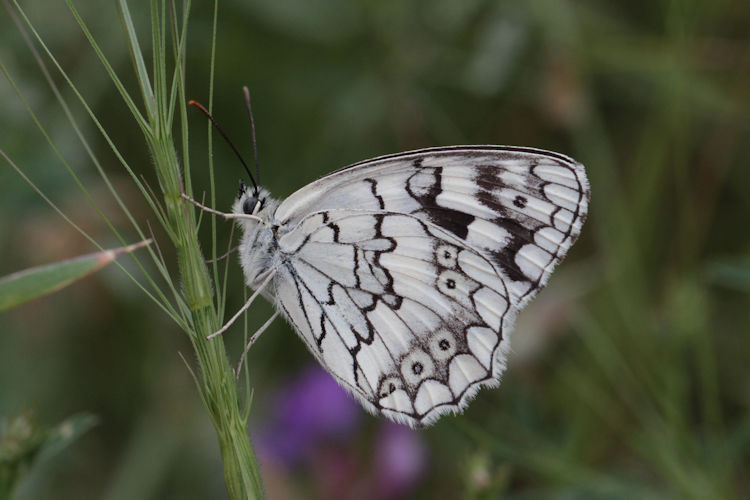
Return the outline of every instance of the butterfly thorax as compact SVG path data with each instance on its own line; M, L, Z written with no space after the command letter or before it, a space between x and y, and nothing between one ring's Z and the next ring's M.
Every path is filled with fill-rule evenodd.
M261 219L239 219L239 225L243 233L239 247L240 259L247 285L255 289L264 281L267 272L275 266L273 261L277 245L275 235L276 226L273 216L280 201L270 197L270 193L265 188L260 188L257 193L243 185L233 206L233 213L238 214L253 215Z

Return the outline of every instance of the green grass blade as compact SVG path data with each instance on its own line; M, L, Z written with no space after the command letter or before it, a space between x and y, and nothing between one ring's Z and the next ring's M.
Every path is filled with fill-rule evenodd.
M17 7L22 17L38 42L75 94L95 125L100 131L115 155L126 170L154 212L162 226L170 237L175 238L165 220L164 210L145 188L123 157L94 114L85 100L29 21L24 12ZM120 197L81 131L40 55L36 51L20 22L16 22L19 30L25 39L40 68L87 153L113 197L140 237L146 239L145 235L129 210ZM138 258L132 257L146 278L158 299L150 292L127 271L123 269L136 283L136 284L180 325L188 325L180 295L176 291L175 286L162 264L153 252L149 250L151 256L174 295L178 308L183 314L178 313L159 287L152 279ZM61 154L35 115L1 62L0 67L16 93L68 172L91 204L124 246L125 239L96 204L73 170ZM82 232L93 244L102 249L92 238ZM82 25L83 32L89 32L86 27ZM76 18L79 24L83 23L82 19ZM76 229L81 230L73 224Z
M148 115L152 116L156 113L156 109L153 91L142 53L128 5L126 0L119 0L117 6L128 42L128 46L133 63L135 72L138 78L139 84Z
M39 34L34 28L25 13L16 3L16 8L33 35L60 74L65 80L91 119L106 141L117 158L126 170L148 203L156 210L154 202L138 178L123 157L90 107L47 46ZM138 232L140 237L144 237L142 232L112 185L92 151L87 142L81 133L62 97L58 97L64 110L88 154L108 188L117 202ZM39 122L34 118L35 121L47 140L56 152L57 155L66 166L67 169L71 174L79 187L87 194L82 185L65 161L62 156L54 145L46 132ZM30 107L26 103L17 87L1 63L0 67L29 112L34 117ZM56 96L60 96L59 90L56 86L51 78L47 78ZM42 60L38 57L37 60L44 74L48 76L48 72ZM88 30L80 17L76 17L77 21L82 24L81 28L88 34ZM110 71L110 75L114 78L116 77ZM101 51L96 52L102 57ZM169 230L168 225L164 229ZM125 95L122 97L127 100ZM108 67L105 63L105 68Z
M91 274L112 262L121 255L132 252L151 243L150 239L125 247L97 252L55 263L28 269L14 273L0 279L0 311L12 308L61 289Z
M125 239L115 227L91 196L77 175L61 153L35 114L3 64L0 61L0 70L4 75L42 134L64 167L93 208L121 243L125 244ZM47 78L50 85L67 115L71 124L96 168L113 197L118 204L141 238L146 239L145 235L115 189L89 145L61 96L59 90L51 79ZM185 324L184 318L177 317L173 308L161 291L157 284L152 280L140 261L133 256L136 263L150 284L152 288L161 300L157 300L136 278L123 268L126 273L138 286L176 321L180 324ZM103 249L92 237L59 210L23 173L1 149L0 154L49 205L68 223L98 248ZM143 196L153 208L160 222L164 227L169 233L169 226L164 224L163 217L159 217L159 212L154 200L147 193ZM124 161L104 130L100 127L103 134L117 156ZM45 76L49 75L42 61L37 59ZM123 164L134 179L136 177L125 162ZM95 117L90 115L96 126L100 126ZM171 280L166 280L170 287L175 288ZM143 185L137 184L141 191L145 192ZM158 260L152 253L155 263L159 266ZM88 109L86 103L82 100L82 104Z
M68 0L67 4L76 21L81 29L109 75L113 83L131 112L136 121L145 133L149 132L148 124L138 109L122 82L109 62L72 2Z
M1 148L0 154L22 178L60 217L80 234L100 250L104 249L95 239L69 217L37 187L7 155ZM166 313L179 325L187 325L187 318L190 316L178 315L173 306L165 300L160 300L155 296L132 274L123 266L118 263L116 263L125 274L159 307ZM160 270L165 267L156 257L154 260ZM184 304L181 300L177 300L177 306L184 311ZM134 259L135 263L143 270L143 267L138 259ZM159 288L155 287L156 293L163 297ZM166 282L173 288L175 287L170 279ZM115 232L115 235L119 238L119 234ZM153 280L148 280L154 285ZM144 269L144 274L148 277Z
M217 37L218 23L218 0L214 0L214 7L211 46L210 68L209 77L209 111L212 112L214 91ZM208 135L207 145L209 174L210 196L211 206L216 206L215 176L212 150L213 144L212 138L213 129L210 123L207 123ZM211 222L211 255L214 260L212 271L215 283L218 283L219 276L218 263L216 262L217 254L217 222L216 217L212 217ZM217 297L217 309L222 316L224 312L226 294L224 289L223 293ZM225 279L224 288L226 285Z

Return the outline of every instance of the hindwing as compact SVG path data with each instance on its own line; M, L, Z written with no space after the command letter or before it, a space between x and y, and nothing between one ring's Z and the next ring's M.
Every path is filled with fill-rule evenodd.
M363 211L334 210L313 214L306 222L315 221L315 227L299 242L295 233L279 239L280 249L285 258L276 280L276 296L282 309L323 366L372 411L412 425L427 424L445 411L456 411L479 384L494 382L504 366L502 350L504 325L513 315L505 284L487 260L442 228L411 215Z

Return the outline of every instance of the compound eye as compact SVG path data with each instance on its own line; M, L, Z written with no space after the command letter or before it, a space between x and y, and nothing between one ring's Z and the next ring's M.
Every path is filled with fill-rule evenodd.
M254 197L250 197L246 198L243 204L243 212L246 214L250 215L254 213L258 203L257 199Z
M253 196L246 198L244 202L242 208L244 213L250 215L256 214L258 212L263 208L266 199L260 199L253 195Z

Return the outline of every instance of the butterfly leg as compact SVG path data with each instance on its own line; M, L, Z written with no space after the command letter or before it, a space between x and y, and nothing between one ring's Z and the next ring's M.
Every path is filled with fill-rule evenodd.
M240 245L236 245L221 256L214 259L205 260L204 262L207 264L210 264L221 261L225 259L230 256L233 252L237 251L240 247Z
M273 269L268 272L268 275L242 307L225 325L215 332L207 336L207 339L212 339L221 334L225 331L248 309L255 299L259 296L261 292L268 284L274 276L277 269Z
M236 375L239 380L239 378L241 369L244 362L245 358L251 347L256 341L259 337L271 324L279 315L279 311L275 311L273 315L251 336L242 355L241 355L236 371Z

